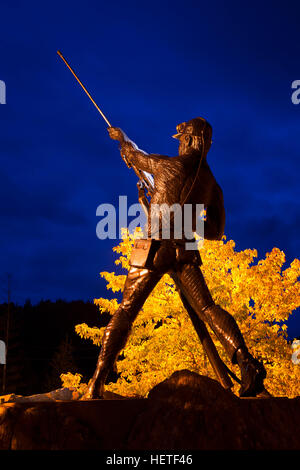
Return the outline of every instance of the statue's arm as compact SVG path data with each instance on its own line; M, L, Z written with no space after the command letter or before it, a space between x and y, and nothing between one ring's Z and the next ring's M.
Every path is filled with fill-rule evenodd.
M152 174L155 174L159 169L160 162L169 158L160 155L152 154L148 154L142 150L138 148L136 144L128 139L128 140L121 143L121 147L120 151L122 156L125 156L128 161L137 168Z
M108 131L111 138L120 142L120 148L121 156L126 158L126 161L132 164L137 168L146 172L154 174L159 168L159 161L168 159L168 157L153 154L149 155L145 152L138 148L136 144L128 138L128 137L120 128L114 127L109 127Z
M210 203L206 208L206 220L204 223L204 238L210 240L221 240L224 233L225 223L225 212L223 194L222 190L219 185L216 184Z

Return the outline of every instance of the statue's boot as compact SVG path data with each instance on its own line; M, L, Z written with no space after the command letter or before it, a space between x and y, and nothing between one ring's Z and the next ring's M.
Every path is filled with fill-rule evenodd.
M94 377L90 380L88 384L88 388L86 392L82 397L81 399L84 400L93 399L97 399L103 398L104 390L104 385L106 378L102 378L103 374L99 373L99 377L95 378ZM100 367L105 365L98 362L97 367L102 368Z
M105 382L110 371L112 371L116 360L120 352L124 348L130 329L131 323L128 319L123 309L119 308L116 313L112 318L105 330L103 337L102 344L97 363L96 369L92 378L89 382L87 391L82 398L83 400L88 399L92 399L103 398Z
M92 399L100 399L104 398L104 388L105 382L109 373L113 368L114 364L112 363L112 359L108 356L103 355L103 349L101 349L98 359L96 369L92 378L88 384L88 388L86 392L81 399L83 400ZM119 349L116 352L116 356L118 355Z
M236 322L232 315L218 305L214 304L203 310L208 323L218 338L230 358L232 363L239 365L241 373L241 387L239 391L240 397L271 396L265 389L263 382L266 377L266 371L262 363L253 357L247 349L244 339Z
M236 360L240 368L241 372L241 387L239 391L239 397L253 397L258 396L263 397L270 396L269 392L264 388L264 380L266 377L266 371L262 363L253 357L245 347L239 349L236 353Z

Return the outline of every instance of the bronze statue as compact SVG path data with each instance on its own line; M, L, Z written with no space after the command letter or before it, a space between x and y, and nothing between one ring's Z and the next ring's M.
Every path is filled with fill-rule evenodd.
M264 366L250 354L237 324L232 316L213 301L200 268L202 261L198 250L186 250L187 239L184 235L181 239L176 238L174 220L170 220L170 239L163 239L160 224L153 237L153 229L150 216L148 222L148 239L136 241L130 262L131 266L126 279L122 302L110 321L105 331L95 373L89 384L85 399L103 397L105 381L128 337L133 322L148 296L162 276L170 272L180 290L183 302L194 324L207 323L215 333L233 364L238 364L241 372L241 387L239 393L241 397L253 397L267 393L263 384L266 374ZM147 155L128 139L121 129L112 127L108 129L111 138L120 142L122 155L127 163L140 171L149 173L153 175L155 185L152 193L149 208L154 204L180 205L193 204L193 224L191 231L195 229L195 222L197 215L195 210L196 204L204 204L206 211L206 219L204 223L204 238L212 240L220 240L224 234L225 216L222 190L215 180L206 159L211 144L212 128L204 118L196 118L177 126L177 133L174 137L179 140L179 156L171 158L159 155Z

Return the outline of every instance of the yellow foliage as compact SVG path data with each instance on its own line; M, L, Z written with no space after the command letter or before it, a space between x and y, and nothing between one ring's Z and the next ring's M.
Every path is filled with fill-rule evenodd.
M299 394L300 384L300 365L293 364L291 360L291 347L287 341L287 329L286 322L294 310L300 306L300 261L296 258L287 269L281 270L285 260L285 254L276 247L255 265L253 264L258 252L254 249L235 252L235 241L224 238L220 241L211 241L205 240L200 252L203 263L201 268L215 302L224 308L235 317L251 353L264 362L267 372L266 388L274 395L293 397ZM171 278L166 274L160 281L147 300L133 325L131 334L125 347L121 359L117 361L117 367L120 377L117 383L110 383L106 389L128 396L140 395L145 397L153 386L168 377L176 370L187 369L214 378L214 373L206 357L188 316L182 305ZM134 240L138 233L133 236L124 231L122 242L113 250L120 255L115 263L121 265L125 270L129 270L129 260ZM104 329L91 328L85 324L76 326L77 333L83 338L91 339L95 345L100 345ZM100 274L107 281L107 288L115 292L122 291L126 276L104 272ZM118 306L117 299L108 300L102 298L94 300L101 312L114 313ZM211 332L213 338L223 360L232 367L217 340ZM234 393L240 388L235 384ZM236 365L233 370L238 374L238 369Z
M82 375L77 373L75 375L69 372L67 373L59 375L62 382L62 386L68 388L77 388L78 391L83 394L85 393L87 389L87 385L83 383L81 383Z

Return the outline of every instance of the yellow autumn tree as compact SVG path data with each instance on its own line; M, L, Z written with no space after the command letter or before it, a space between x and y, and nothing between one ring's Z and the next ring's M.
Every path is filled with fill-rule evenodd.
M224 237L221 241L205 241L199 252L204 263L201 268L215 302L227 310L235 317L249 349L253 355L263 361L267 371L266 388L275 396L298 397L300 388L300 365L291 361L292 348L287 341L287 321L290 316L300 305L300 261L296 258L287 269L282 270L286 255L276 247L255 265L254 261L258 252L254 249L249 249L239 252L235 251L235 242ZM120 377L117 382L108 384L105 389L127 396L146 396L152 387L171 375L175 370L186 369L215 378L210 364L207 359L189 318L175 289L174 281L166 274L160 281L147 300L135 321L128 341L117 362L117 367ZM119 255L115 262L123 268L125 272L129 269L129 259L136 234L132 236L124 231L123 241L113 250ZM83 324L75 326L76 332L83 338L92 340L94 344L100 346L104 328L100 329ZM106 272L102 272L101 276L106 280L108 289L115 293L123 290L126 275ZM99 307L100 313L107 312L113 314L119 305L118 298L110 299L99 298L94 301ZM237 366L232 366L212 331L210 331L222 359L238 376L239 370ZM237 393L239 386L235 384L233 391ZM70 374L68 374L68 384L70 384Z

